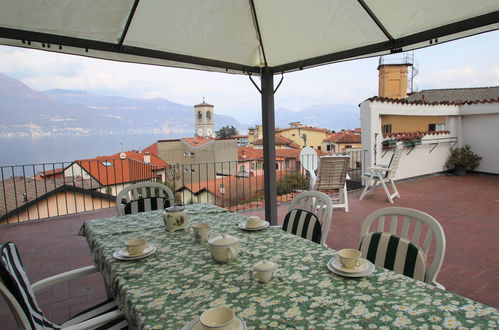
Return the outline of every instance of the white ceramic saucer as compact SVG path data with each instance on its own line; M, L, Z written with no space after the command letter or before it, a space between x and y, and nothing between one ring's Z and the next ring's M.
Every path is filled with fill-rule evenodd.
M353 277L355 278L367 276L371 274L375 271L375 266L369 261L364 259L367 265L367 269L363 271L359 272L345 272L338 269L332 265L336 263L334 262L339 262L339 256L334 256L327 264L328 269L335 274L347 277Z
M246 227L246 222L240 222L238 226L240 228L244 230L251 231L256 231L261 230L265 228L269 227L270 223L266 221L263 221L263 225L259 227Z
M194 330L203 329L198 316L181 328L183 329L181 330ZM244 320L239 317L240 316L235 316L234 324L232 329L235 330L243 330L247 329Z
M121 260L136 260L144 258L154 253L157 249L154 245L150 244L148 244L142 253L143 254L137 255L130 255L126 249L127 248L121 248L114 251L113 256L115 258Z

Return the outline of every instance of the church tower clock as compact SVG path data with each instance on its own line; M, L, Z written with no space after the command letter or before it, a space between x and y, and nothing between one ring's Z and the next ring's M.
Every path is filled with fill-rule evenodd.
M214 115L213 110L214 106L209 104L205 102L203 97L203 102L194 106L195 120L195 132L194 136L198 136L214 138L215 137L214 124Z

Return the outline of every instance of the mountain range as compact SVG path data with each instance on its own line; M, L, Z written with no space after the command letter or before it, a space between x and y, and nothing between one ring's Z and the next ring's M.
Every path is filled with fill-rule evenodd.
M173 138L192 136L194 131L194 122L193 107L176 103L163 98L151 99L142 99L99 95L84 91L58 89L43 91L35 91L16 79L0 74L0 114L2 119L0 123L0 136L28 136L108 134L158 134ZM360 127L358 107L348 105L314 105L297 112L284 109L276 109L276 127L287 127L290 122L299 121L307 125L312 125L332 129ZM247 128L257 123L243 124L228 115L216 114L215 121L215 130L227 125L236 127L242 134L246 134Z

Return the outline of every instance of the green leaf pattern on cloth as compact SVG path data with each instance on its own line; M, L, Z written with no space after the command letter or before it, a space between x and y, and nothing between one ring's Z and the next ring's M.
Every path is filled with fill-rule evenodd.
M416 328L420 329L441 328L499 328L499 310L378 267L374 275L358 279L346 278L331 273L326 266L335 251L275 228L252 232L242 231L237 226L245 217L210 204L202 203L187 206L190 223L206 222L210 224L210 237L223 233L237 236L242 243L239 258L228 264L216 264L211 257L207 243L196 243L186 231L170 233L165 230L161 210L90 221L84 224L80 233L86 236L95 262L122 311L126 314L131 326L140 329L179 329L206 309L221 305L228 305L244 320L249 328L313 329L334 328L364 329L369 328ZM124 246L126 240L142 237L159 249L149 257L134 261L119 261L112 257L113 251ZM278 263L277 277L269 284L262 284L253 279L250 273L253 264L264 259Z

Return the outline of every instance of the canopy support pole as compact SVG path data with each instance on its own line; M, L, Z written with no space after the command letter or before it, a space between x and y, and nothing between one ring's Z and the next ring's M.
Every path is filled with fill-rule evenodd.
M270 68L266 67L262 69L261 78L261 89L262 111L263 137L264 171L265 215L265 220L270 222L271 225L277 225L277 197L276 174L275 147L275 127L273 74Z

